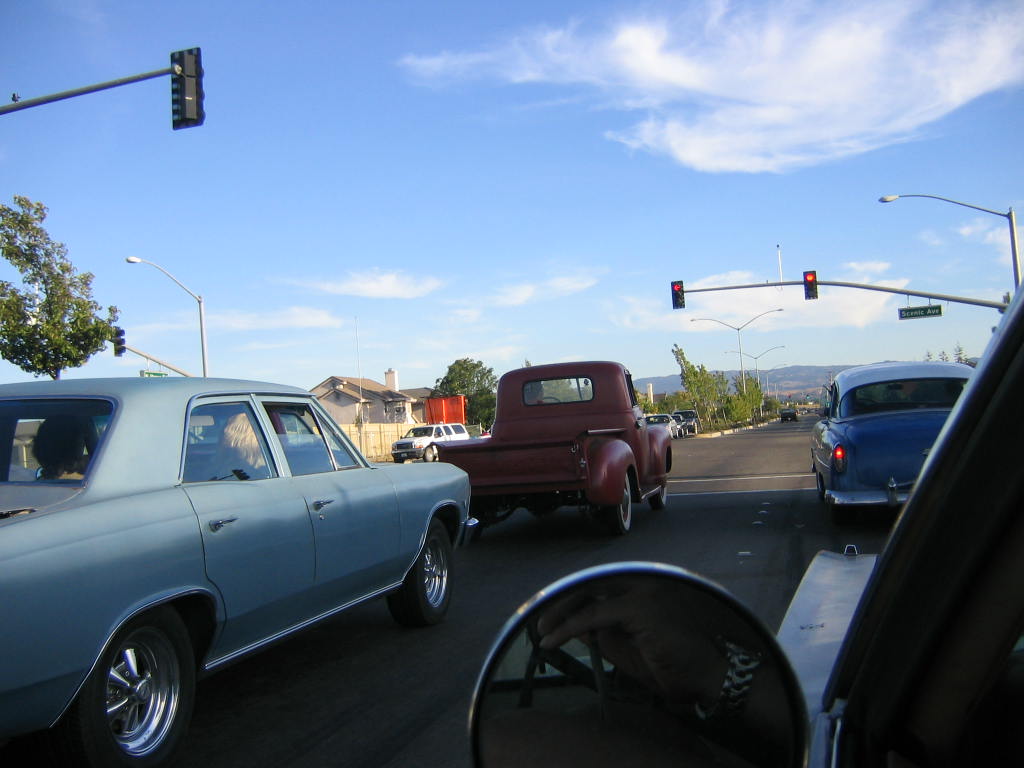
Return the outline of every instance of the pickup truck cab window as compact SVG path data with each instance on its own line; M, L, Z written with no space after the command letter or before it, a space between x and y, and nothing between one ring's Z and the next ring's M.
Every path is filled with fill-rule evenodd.
M561 403L593 401L594 395L592 379L586 377L567 377L526 381L523 386L523 403L528 406Z

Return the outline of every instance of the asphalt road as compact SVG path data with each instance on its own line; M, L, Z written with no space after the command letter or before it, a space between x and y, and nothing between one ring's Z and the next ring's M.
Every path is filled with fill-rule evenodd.
M645 505L634 506L633 530L623 538L611 538L570 508L539 519L520 511L457 554L452 606L444 624L411 631L394 625L383 602L366 604L200 682L193 723L178 768L345 767L358 768L468 768L470 764L467 716L474 683L495 636L515 608L543 586L571 572L597 564L625 560L653 560L681 566L718 581L753 609L774 630L809 560L820 548L837 550L854 543L863 553L881 550L892 516L863 519L836 530L817 499L809 470L809 421L778 423L715 438L691 438L673 441L674 464L668 508L655 513ZM16 745L0 751L1 764L14 766L27 757Z

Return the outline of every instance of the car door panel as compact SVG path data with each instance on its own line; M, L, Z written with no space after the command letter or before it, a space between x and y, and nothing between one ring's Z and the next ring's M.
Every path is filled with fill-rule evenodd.
M224 602L223 630L215 642L211 657L232 653L276 633L310 616L310 593L314 580L314 537L304 499L289 478L277 476L263 447L256 452L259 469L241 470L234 466L243 459L227 460L224 442L230 442L228 422L238 426L239 414L252 431L252 437L262 441L250 402L235 400L202 400L191 412L185 463L186 481L182 484L199 522L208 578L218 587ZM208 433L218 441L215 450L207 451ZM221 478L189 482L187 476ZM273 474L265 479L248 479L258 475ZM190 456L200 456L200 461L190 461Z
M399 559L401 535L399 512L395 486L387 474L374 469L357 458L357 453L332 423L309 402L275 399L262 402L263 412L274 429L274 436L295 487L304 500L315 538L315 600L320 610L324 611L355 601L401 581L404 574Z

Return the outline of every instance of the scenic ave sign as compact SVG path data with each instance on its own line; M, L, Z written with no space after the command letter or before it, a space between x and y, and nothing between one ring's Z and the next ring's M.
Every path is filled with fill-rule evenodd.
M906 319L941 316L942 314L942 305L928 305L926 306L908 307L898 308L899 319Z

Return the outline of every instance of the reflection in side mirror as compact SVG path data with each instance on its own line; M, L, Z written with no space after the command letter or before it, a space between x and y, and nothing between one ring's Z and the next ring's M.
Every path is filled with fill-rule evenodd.
M650 563L618 563L584 570L548 586L519 609L502 630L483 668L474 693L470 725L475 765L481 768L537 768L541 766L760 766L803 766L807 759L807 719L802 695L794 673L771 632L746 608L715 584L675 567Z

